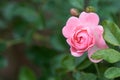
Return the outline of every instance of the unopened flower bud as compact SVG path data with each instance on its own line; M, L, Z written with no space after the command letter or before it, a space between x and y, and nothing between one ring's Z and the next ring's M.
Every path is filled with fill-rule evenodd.
M91 6L88 6L85 11L88 12L95 12L95 8Z
M79 13L77 9L73 8L70 9L70 13L73 17L74 16L78 17L79 15Z

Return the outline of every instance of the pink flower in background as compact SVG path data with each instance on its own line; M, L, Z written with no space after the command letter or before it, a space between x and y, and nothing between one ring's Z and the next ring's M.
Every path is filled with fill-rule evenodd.
M88 51L88 56L91 61L95 63L102 61L100 60L93 60L91 57L92 54L96 51L100 49L101 49L107 48L107 46L103 38L103 31L104 31L102 26L97 24L99 23L99 16L95 13L90 12L92 13L90 13L82 12L79 17L80 18L75 17L71 16L73 17L70 17L66 23L67 24L63 27L62 32L64 36L67 40L66 40L70 47L71 54L76 57L79 57L83 55L84 53L84 52Z

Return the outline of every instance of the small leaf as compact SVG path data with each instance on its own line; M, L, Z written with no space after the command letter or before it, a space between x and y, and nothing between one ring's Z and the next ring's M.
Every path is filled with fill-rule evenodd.
M37 80L33 71L27 67L22 67L20 71L19 78L19 80Z
M115 78L120 77L120 68L115 67L111 67L109 68L105 71L104 76L109 79L111 79Z
M102 25L103 25L105 31L104 32L104 37L107 42L111 44L116 46L120 46L120 36L119 38L120 31L119 27L114 23L109 21L104 21Z
M114 63L120 61L120 53L113 49L102 49L104 50L99 50L92 55L92 58L95 59L103 59L111 63Z

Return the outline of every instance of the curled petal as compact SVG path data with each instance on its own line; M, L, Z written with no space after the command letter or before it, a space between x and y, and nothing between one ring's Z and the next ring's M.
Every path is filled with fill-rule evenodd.
M102 26L100 25L97 26L99 31L103 34L104 30Z
M98 25L99 21L99 18L97 14L92 12L90 13L82 12L79 17L80 22L84 24L82 25L85 25L90 26L88 25L94 26Z
M101 61L102 61L102 59L98 60L95 60L91 58L92 54L94 54L94 52L95 52L100 49L101 48L99 48L95 46L91 47L88 51L88 58L89 58L91 62L97 63Z
M95 45L91 48L88 50L88 56L91 61L95 63L97 63L101 61L102 60L93 60L91 57L92 53L93 54L98 50L108 48L108 47L104 40L102 35L103 31L101 27L99 31L99 29L95 31L97 31L97 32L95 36L96 41L95 39Z
M83 55L83 52L80 52L75 49L76 48L71 47L70 50L72 55L76 57L79 57Z
M79 18L73 16L69 18L66 23L66 26L70 27L69 28L73 26L75 27L76 26L79 24Z
M97 47L101 49L108 48L108 46L106 44L104 39L103 38L103 27L99 25L98 27L97 25L95 32L95 36L96 42L95 43Z
M76 17L70 17L66 23L67 24L63 27L62 31L63 35L67 38L69 38L73 30L79 23L79 19Z
M99 41L96 41L97 48L98 47L101 49L108 48L108 47L105 42L102 36L99 38Z

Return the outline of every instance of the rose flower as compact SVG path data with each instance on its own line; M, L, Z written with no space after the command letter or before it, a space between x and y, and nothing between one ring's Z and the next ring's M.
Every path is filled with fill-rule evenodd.
M71 54L76 57L79 57L83 55L84 53L84 52L88 51L88 56L91 61L95 63L97 63L101 61L102 60L95 60L91 58L91 56L95 51L106 48L108 47L105 42L103 38L103 34L104 30L102 26L97 24L99 23L99 17L96 13L90 12L91 13L82 12L79 17L79 18L73 16L69 18L62 30L62 32L64 36L66 39L66 40L70 47Z

